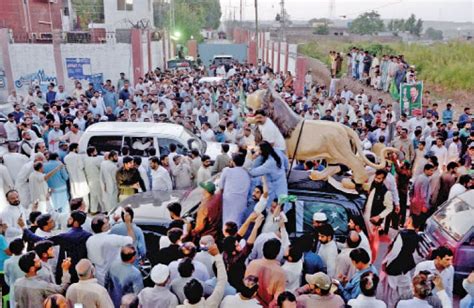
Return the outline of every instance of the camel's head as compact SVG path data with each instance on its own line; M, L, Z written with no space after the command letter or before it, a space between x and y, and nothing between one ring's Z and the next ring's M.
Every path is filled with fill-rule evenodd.
M272 94L271 90L267 89L269 90L258 90L247 96L246 105L247 112L246 117L246 121L251 124L255 124L255 111L259 109L266 108L263 106L266 106L265 102L271 102L273 97Z

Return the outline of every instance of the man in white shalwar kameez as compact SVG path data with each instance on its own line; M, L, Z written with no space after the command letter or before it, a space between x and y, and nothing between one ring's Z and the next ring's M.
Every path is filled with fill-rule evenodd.
M30 192L29 185L28 183L30 174L33 173L33 164L36 162L45 162L45 156L41 153L36 153L34 157L34 161L30 161L23 165L18 173L15 183L15 187L20 195L21 205L26 209L28 214L31 210L31 206L32 202Z
M8 169L2 164L0 164L0 211L1 211L6 207L8 203L6 199L5 194L10 190L14 188L14 185L9 173Z
M83 198L88 208L89 199L88 196L89 192L90 192L85 173L85 168L83 156L78 154L78 143L73 143L69 145L69 153L65 156L64 160L67 170L69 174L71 197L74 198Z
M118 170L118 165L117 167L118 159L118 153L114 151L111 151L108 156L108 159L104 160L101 164L100 169L100 181L102 192L103 203L105 207L104 210L108 212L113 209L117 205L118 195L118 188L116 180L116 174Z
M95 213L99 211L104 208L103 203L101 186L100 185L100 167L103 159L101 157L97 157L97 151L94 146L87 149L87 155L84 159L85 173L90 192L89 206L91 213Z
M3 155L3 163L8 170L11 178L14 183L15 183L18 176L18 173L25 164L30 160L26 155L18 153L18 144L16 143L10 143L9 142L8 147L9 152Z

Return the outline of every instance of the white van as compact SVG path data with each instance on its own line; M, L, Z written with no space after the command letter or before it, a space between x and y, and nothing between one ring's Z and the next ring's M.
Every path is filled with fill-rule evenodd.
M155 147L157 156L169 154L169 146L172 142L177 145L177 154L187 155L191 149L198 149L200 153L208 155L214 161L221 152L221 147L220 143L203 141L197 136L179 124L166 123L136 122L99 122L88 127L81 137L79 144L79 152L84 154L89 146L94 146L97 150L99 155L103 155L106 152L113 150L120 152L122 147L127 145L130 149L130 155L136 156L148 157L147 149ZM237 151L237 146L231 144L229 153L233 153Z

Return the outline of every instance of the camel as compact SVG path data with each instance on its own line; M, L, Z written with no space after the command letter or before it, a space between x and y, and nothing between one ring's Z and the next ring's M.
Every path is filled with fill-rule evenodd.
M335 122L320 120L305 120L294 112L281 98L279 94L272 90L258 90L247 97L247 107L249 111L247 118L247 123L254 123L254 118L252 112L258 109L264 109L267 115L277 126L285 139L287 148L287 155L291 160L294 155L296 160L305 160L324 159L328 164L328 168L322 173L313 173L311 178L314 180L325 178L335 174L340 171L339 165L344 165L352 170L353 179L356 184L363 184L369 179L365 168L365 164L376 169L380 169L386 167L386 153L393 151L398 152L398 149L387 147L383 149L378 164L371 162L363 153L362 144L357 134L350 128ZM295 151L300 133L300 140L296 153Z

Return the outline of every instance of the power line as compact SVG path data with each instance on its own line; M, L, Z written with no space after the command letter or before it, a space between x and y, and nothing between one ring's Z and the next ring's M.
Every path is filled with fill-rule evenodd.
M365 13L371 11L375 11L386 7L391 6L402 3L404 1L402 0L396 0L398 1L388 3L377 7L373 7L373 8L357 12L349 13L341 15L346 17L349 16L357 16L363 13Z

